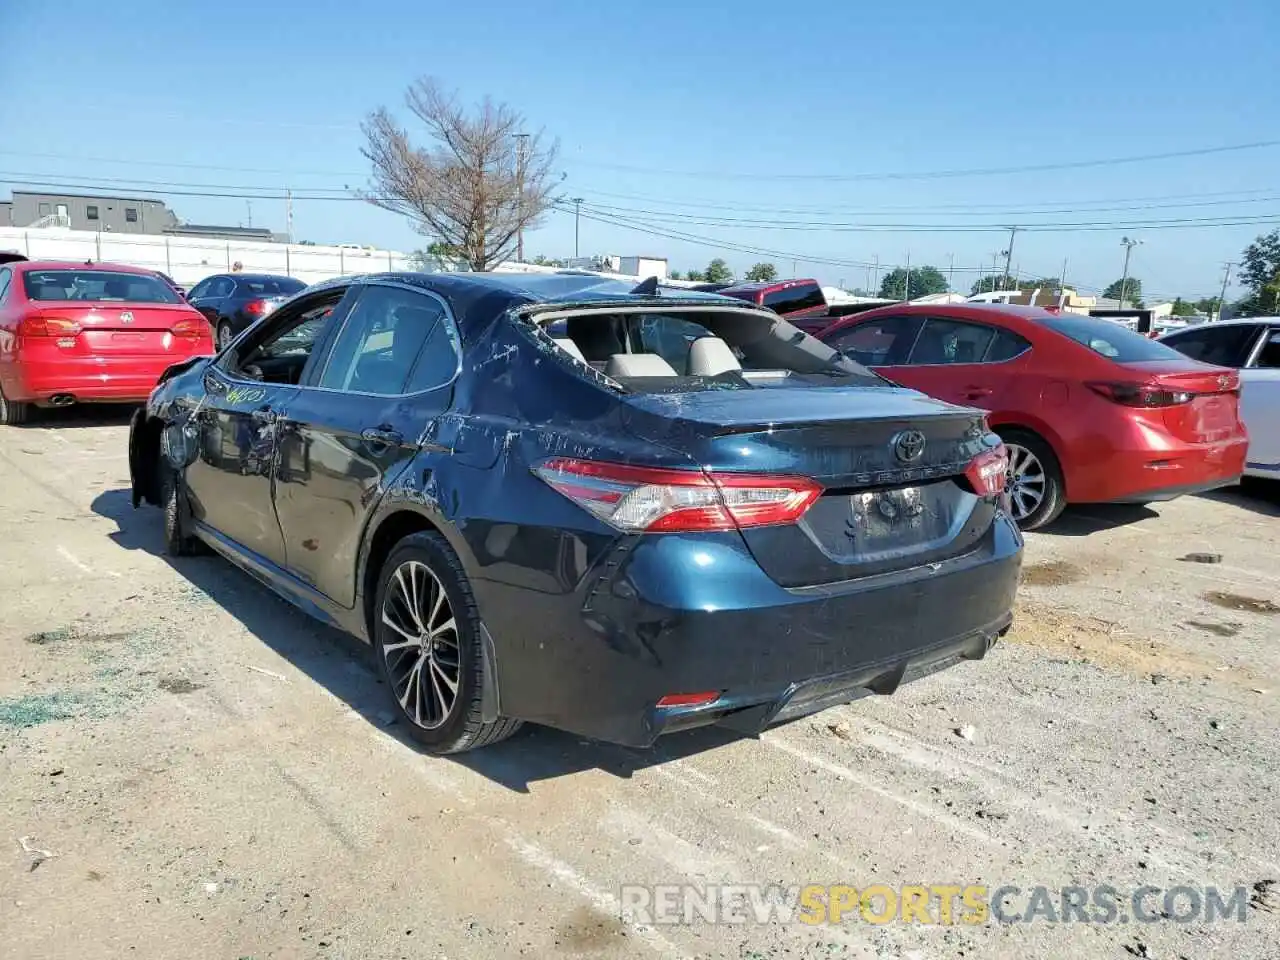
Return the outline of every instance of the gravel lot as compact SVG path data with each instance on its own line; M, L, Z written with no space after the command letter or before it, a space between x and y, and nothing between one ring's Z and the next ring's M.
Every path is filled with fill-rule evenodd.
M837 708L747 741L696 731L640 753L529 727L507 744L452 760L419 754L393 723L368 656L359 644L313 623L217 557L171 561L162 556L160 511L129 508L125 419L67 412L25 429L0 428L0 582L5 588L0 663L0 956L28 958L506 958L516 956L1026 958L1030 957L1273 958L1280 956L1280 563L1280 495L1227 493L1144 508L1072 510L1053 531L1029 537L1023 605L1014 632L982 663L965 664L885 697ZM619 918L624 883L965 884L1249 887L1245 922L917 925L694 924L652 927ZM1212 565L1179 559L1196 550L1223 555Z

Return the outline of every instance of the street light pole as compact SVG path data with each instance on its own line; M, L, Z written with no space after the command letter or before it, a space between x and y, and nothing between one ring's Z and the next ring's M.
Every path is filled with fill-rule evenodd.
M1124 310L1125 295L1127 290L1127 282L1132 248L1143 241L1135 240L1123 236L1121 242L1125 249L1125 256L1119 300L1119 309Z
M578 197L572 199L575 206L575 259L579 258L580 216L582 203L584 198Z
M1004 275L1008 278L1010 269L1016 233L1020 229L1016 226L1010 226L1010 238L1008 248L1004 251L1005 257L1005 264ZM1002 290L1003 288L1003 278L1002 280Z
M1229 261L1224 263L1224 275L1219 300L1217 314L1214 320L1221 319L1223 308L1225 304L1225 292L1227 288L1232 267L1235 266L1235 262Z
M518 133L513 135L517 142L517 216L518 220L517 241L517 262L524 262L524 213L525 209L524 196L524 184L527 142L529 137L529 133Z

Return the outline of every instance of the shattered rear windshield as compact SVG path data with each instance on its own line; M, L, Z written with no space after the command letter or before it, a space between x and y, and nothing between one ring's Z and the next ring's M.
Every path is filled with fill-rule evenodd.
M543 328L566 351L635 392L675 392L711 389L746 389L785 386L889 386L885 379L776 316L746 311L711 311L692 308L658 313L593 311L552 321Z

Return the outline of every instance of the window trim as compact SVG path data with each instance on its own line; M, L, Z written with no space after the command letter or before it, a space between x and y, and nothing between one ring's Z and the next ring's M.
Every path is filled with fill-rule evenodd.
M1265 323L1257 324L1261 331L1255 338L1255 342L1246 355L1246 363L1238 369L1273 369L1257 367L1257 365L1273 331L1280 334L1280 325L1273 326Z
M897 366L912 368L929 368L977 365L987 365L986 357L999 331L1004 328L995 325L960 317L952 317L936 314L923 314L923 322L920 326L908 356L908 361ZM925 329L931 320L980 328L992 332L981 359L966 362L955 361L940 363L914 363L910 361ZM1009 361L992 361L989 365L994 365Z
M237 340L216 355L210 366L223 378L238 384L260 384L260 381L242 376L239 372L229 368L229 360L234 355L238 357L239 351L234 348ZM344 287L330 288L314 292L316 301L320 301L337 289L342 291L334 305L336 309L356 285L350 284ZM308 365L313 361L314 350L328 348L328 333L334 321L331 315L328 325L320 331L312 356L308 358ZM290 311L281 311L273 314L264 329L275 329L275 322L283 315L288 318L298 304L290 304ZM312 307L304 306L299 312L304 313ZM302 380L306 378L307 370L304 365Z
M14 272L9 266L0 267L0 304L3 304L6 299L14 278Z
M993 366L1011 362L1022 357L1034 349L1034 344L1029 338L1010 328L1001 326L993 326L996 333L988 345L987 349L984 353L983 358L979 363ZM1002 334L1007 334L1015 337L1026 346L1017 353L1002 360L991 360L987 359L998 338Z
M370 288L384 287L408 291L437 301L442 309L455 359L454 369L448 380L428 388L411 392L382 393L321 386L317 383L299 383L300 388L347 396L383 399L393 399L424 396L446 388L452 388L461 376L462 366L462 340L450 306L444 297L434 292L408 283L386 280L370 280L353 282L351 289L358 289L358 296L341 319L341 325L335 328L332 336L325 337L323 362L317 364L316 380L321 379L327 371L334 345L345 328L361 298L367 294ZM420 359L420 354L406 376L407 381Z

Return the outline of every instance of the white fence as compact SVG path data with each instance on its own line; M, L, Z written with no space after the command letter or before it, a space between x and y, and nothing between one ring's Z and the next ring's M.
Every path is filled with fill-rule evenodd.
M179 284L190 287L210 274L229 272L237 262L243 271L289 275L309 284L341 275L415 269L403 253L386 250L154 235L103 233L56 228L0 228L0 251L13 250L35 260L91 261L124 264L165 272Z

